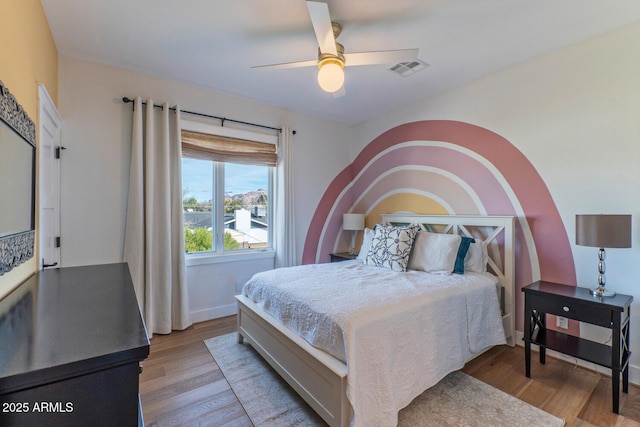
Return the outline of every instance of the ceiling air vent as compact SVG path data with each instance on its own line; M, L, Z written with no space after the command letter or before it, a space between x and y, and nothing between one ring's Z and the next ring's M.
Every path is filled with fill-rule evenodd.
M403 77L407 77L414 74L430 65L420 60L415 60L410 62L404 62L398 63L391 67L389 70Z

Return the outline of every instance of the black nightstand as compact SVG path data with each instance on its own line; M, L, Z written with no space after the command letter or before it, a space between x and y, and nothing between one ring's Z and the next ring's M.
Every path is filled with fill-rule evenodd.
M629 360L631 353L629 344L630 314L630 306L633 296L618 294L614 297L600 298L592 296L589 289L564 285L545 281L538 281L521 289L525 294L524 329L526 377L530 377L531 359L531 344L539 345L540 352L540 363L545 364L546 349L550 349L612 369L612 384L613 412L619 413L620 373L624 381L622 385L623 392L628 393ZM611 329L612 333L611 346L591 341L578 337L547 329L545 314L551 314Z
M349 260L353 260L357 258L357 254L352 254L349 252L343 252L339 253L331 253L330 256L330 261L333 262L337 262Z

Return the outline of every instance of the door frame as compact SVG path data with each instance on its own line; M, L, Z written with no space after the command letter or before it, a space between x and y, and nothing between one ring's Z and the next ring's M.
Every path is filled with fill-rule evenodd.
M60 184L61 170L60 153L62 149L62 132L63 122L62 118L44 85L38 84L38 176L38 230L37 234L38 250L38 261L39 269L45 269L44 265L57 268L61 266L60 233L61 222L60 217L61 197ZM52 192L54 196L51 202L55 211L51 224L53 231L49 233L43 213L43 203L48 195L44 194L45 189L50 188L49 184L55 186ZM44 132L52 134L54 146L48 152L42 144ZM44 173L44 161L52 161L51 168L51 174L47 177ZM46 245L52 245L54 250L46 254ZM48 182L43 185L43 181L48 178ZM51 259L45 259L45 255Z

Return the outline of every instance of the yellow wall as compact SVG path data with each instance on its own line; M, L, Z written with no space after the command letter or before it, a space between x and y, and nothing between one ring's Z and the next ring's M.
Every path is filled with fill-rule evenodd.
M38 128L37 115L38 110L37 91L37 83L44 84L53 101L57 104L58 94L58 53L45 16L40 0L0 0L0 79L26 111ZM0 277L0 299L34 273L38 269L37 254L32 259Z

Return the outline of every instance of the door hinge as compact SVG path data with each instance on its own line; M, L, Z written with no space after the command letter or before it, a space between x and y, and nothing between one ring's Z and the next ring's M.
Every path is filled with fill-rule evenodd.
M60 236L56 236L54 240L54 247L56 248L60 248L61 246L61 238Z
M65 150L66 148L67 147L59 146L55 148L55 157L56 159L60 159L61 157L61 150Z

